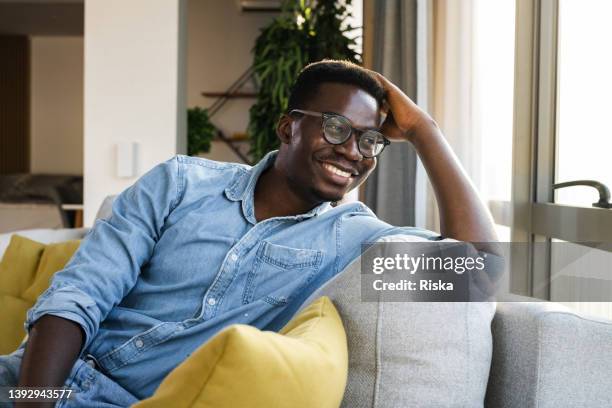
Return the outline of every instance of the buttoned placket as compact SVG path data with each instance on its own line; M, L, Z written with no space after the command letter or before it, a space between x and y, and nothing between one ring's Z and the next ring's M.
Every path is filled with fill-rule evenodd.
M287 216L271 218L258 223L246 233L242 239L228 251L218 274L206 293L202 302L202 308L203 312L198 320L207 320L214 317L224 297L226 292L238 271L239 261L240 257L246 254L262 241L262 237L266 236L275 229L281 227L286 221L295 221L299 222L317 215L316 210L311 213L294 216Z
M295 217L279 217L265 220L252 227L228 252L213 282L207 291L203 299L202 308L203 312L200 317L201 320L207 320L213 318L222 302L226 292L238 271L239 261L241 257L245 255L261 242L261 238L274 229L278 227L289 218Z

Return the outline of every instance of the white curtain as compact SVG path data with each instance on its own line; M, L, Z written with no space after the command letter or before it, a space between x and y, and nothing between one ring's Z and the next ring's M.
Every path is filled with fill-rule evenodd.
M433 10L431 19L427 20L432 26L432 30L426 30L432 37L429 43L433 56L427 77L431 83L427 87L430 91L428 108L430 113L440 126L447 140L476 186L480 185L480 136L474 119L477 114L476 109L474 72L473 67L473 0L426 0L419 4L429 6ZM439 232L439 216L434 194L431 186L428 182L425 188L416 192L417 200L425 200L425 227Z

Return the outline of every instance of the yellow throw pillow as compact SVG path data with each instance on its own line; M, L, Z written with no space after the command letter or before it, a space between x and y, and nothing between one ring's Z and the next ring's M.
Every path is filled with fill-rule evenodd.
M26 334L23 327L27 310L32 307L38 297L49 285L52 275L64 267L79 246L80 241L75 240L46 245L18 235L13 235L0 264L0 355L10 353L18 347Z
M12 235L9 245L4 254L0 263L0 293L3 294L16 297L21 297L22 293L31 285L34 279L39 262L45 248L44 244L29 239L18 235Z
M11 295L0 294L0 355L8 354L14 351L19 345L25 336L24 325L27 310L33 306L33 303Z
M338 407L342 401L348 373L348 356L345 332L339 315L329 298L322 296L296 316L278 333L262 331L248 325L233 325L223 330L199 348L186 360L167 376L153 396L133 406L138 408L167 407L185 407L244 408L255 407L259 408L288 407L315 408Z

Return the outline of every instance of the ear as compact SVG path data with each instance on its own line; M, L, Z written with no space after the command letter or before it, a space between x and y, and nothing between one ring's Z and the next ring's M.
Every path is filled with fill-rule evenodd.
M292 123L292 119L287 114L283 114L279 120L277 124L276 131L277 136L281 143L287 144L291 144L292 128L291 130Z

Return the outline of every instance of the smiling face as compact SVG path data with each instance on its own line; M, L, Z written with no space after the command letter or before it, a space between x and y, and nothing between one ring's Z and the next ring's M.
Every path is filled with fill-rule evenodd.
M353 133L348 141L340 145L332 145L325 140L322 133L322 118L299 115L290 116L284 115L279 122L277 134L281 140L280 152L277 158L277 166L284 171L291 189L303 199L313 203L325 201L339 201L348 192L362 183L376 166L376 158L364 158L360 153L357 146L357 136ZM323 83L318 86L316 94L301 109L313 111L336 113L349 119L354 127L360 129L377 127L379 120L379 107L375 98L357 86L339 83Z

